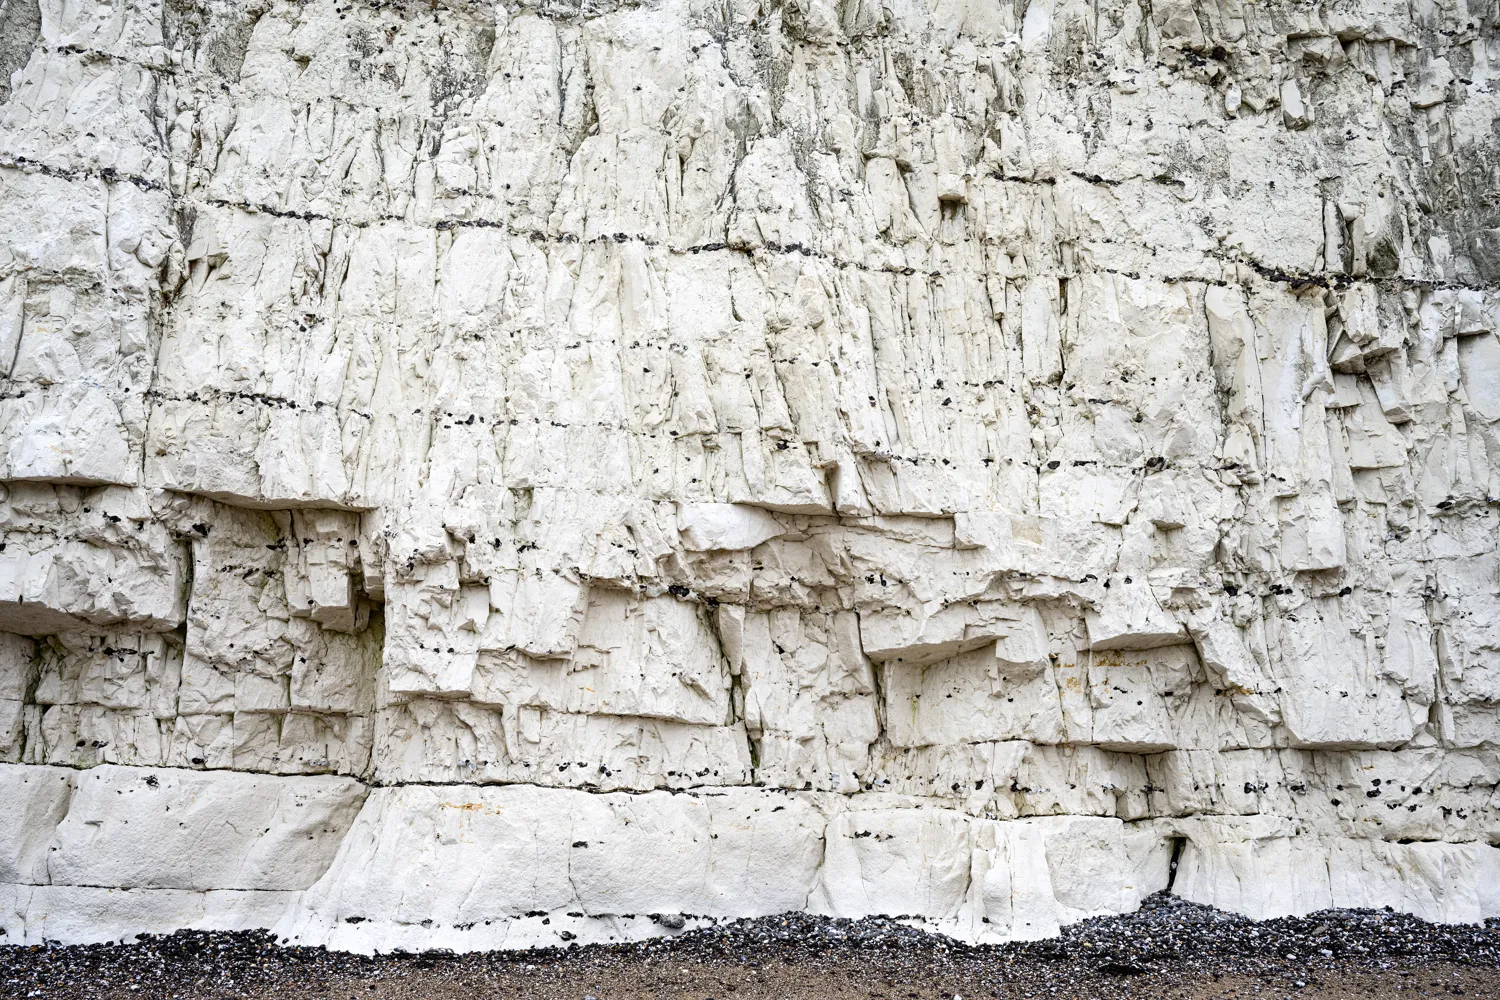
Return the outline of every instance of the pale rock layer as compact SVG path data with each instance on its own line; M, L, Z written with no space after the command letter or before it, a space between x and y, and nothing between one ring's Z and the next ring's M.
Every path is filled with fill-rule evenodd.
M1470 4L853 0L439 0L431 4L0 0L0 942L102 941L183 928L273 928L285 940L355 950L522 947L641 938L727 918L786 912L895 915L971 942L1037 938L1162 890L1255 917L1382 905L1453 923L1500 916L1500 15Z

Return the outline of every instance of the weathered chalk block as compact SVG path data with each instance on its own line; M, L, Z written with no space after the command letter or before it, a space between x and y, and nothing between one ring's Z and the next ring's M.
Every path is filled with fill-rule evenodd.
M299 942L368 951L405 947L475 948L632 938L652 929L651 914L685 914L706 917L770 914L804 908L822 862L824 819L815 802L789 794L745 788L679 794L596 794L523 785L489 788L411 785L373 790L327 873L277 931Z
M1168 824L1186 835L1174 890L1192 901L1218 906L1259 919L1304 914L1327 908L1398 908L1438 923L1474 923L1493 915L1492 880L1495 848L1483 843L1401 842L1296 834L1290 825L1262 817L1246 817L1240 820L1204 819Z
M57 827L67 813L74 791L74 773L70 769L0 765L0 786L6 807L2 815L4 855L0 859L0 883L44 884L49 881L47 869L48 852Z
M0 924L8 943L125 941L143 933L168 933L180 929L244 929L271 926L326 869L367 794L364 785L344 777L293 777L104 765L90 769L0 764L0 792L6 805L0 824Z
M0 886L0 928L5 929L6 943L36 945L60 942L85 944L128 942L143 934L168 934L181 930L251 930L273 926L294 903L300 893L274 890L191 890L6 884Z
M46 860L46 881L52 884L157 889L298 890L318 879L367 793L363 785L346 777L274 777L240 773L104 766L77 772L67 811L53 833Z
M1169 843L1154 827L1124 824L1119 819L1065 816L1007 822L978 819L924 800L881 794L855 797L742 788L683 794L590 794L528 786L477 788L408 785L373 792L327 873L277 926L277 934L306 943L363 951L443 947L468 950L588 941L630 940L655 931L663 914L696 921L807 909L839 916L891 914L970 941L1054 935L1060 925L1097 914L1126 912L1167 883Z

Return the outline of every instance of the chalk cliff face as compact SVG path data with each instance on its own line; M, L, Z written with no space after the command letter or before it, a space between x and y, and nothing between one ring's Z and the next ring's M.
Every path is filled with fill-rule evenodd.
M1500 7L1456 0L1248 3L1241 0L700 0L380 3L368 0L0 0L0 942L105 940L180 927L274 927L285 940L347 948L480 948L635 938L717 918L806 909L837 915L899 914L970 941L1036 937L1162 889L1255 916L1383 904L1449 922L1500 914Z

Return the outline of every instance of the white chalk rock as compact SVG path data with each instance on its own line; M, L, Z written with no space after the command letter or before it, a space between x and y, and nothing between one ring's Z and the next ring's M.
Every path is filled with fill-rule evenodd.
M1187 630L1163 611L1147 580L1121 574L1111 578L1100 608L1086 615L1091 650L1142 650L1183 643L1187 638Z
M1039 937L1090 915L1126 911L1173 878L1172 891L1254 916L1383 905L1449 922L1496 914L1500 763L1500 274L1492 217L1446 196L1452 178L1482 188L1500 157L1479 53L1500 45L1492 22L1453 33L1407 4L1313 18L1230 18L1201 0L1161 0L1143 32L1134 5L1095 5L1089 73L1079 74L1064 14L1044 4L855 4L801 0L763 17L754 4L340 4L335 0L93 5L45 0L39 35L5 30L0 119L0 927L12 942L111 940L182 927L279 927L302 942L358 949L526 947L642 938L733 916L796 910L900 916L969 941ZM1247 56L1209 86L1200 54L1223 47ZM1405 144L1414 107L1444 128ZM1365 39L1401 39L1402 67Z
M292 891L244 890L192 890L49 885L4 885L0 887L0 925L7 929L6 941L11 944L40 945L61 941L83 944L127 943L144 934L166 935L181 930L230 931L262 929L276 924L293 905L300 894Z
M686 548L693 551L723 550L732 551L752 549L766 541L784 534L785 530L775 517L763 510L741 504L714 503L678 504L678 525Z
M1481 892L1489 899L1487 880L1494 868L1487 845L1424 842L1404 844L1376 840L1297 834L1292 826L1266 817L1247 817L1242 820L1186 820L1172 825L1187 836L1173 889L1185 898L1246 914L1256 919L1305 914L1327 908L1376 908L1394 906L1433 922L1470 923L1483 919Z
M234 773L103 766L78 773L66 814L58 825L46 860L50 884L155 889L301 890L311 885L323 872L365 796L364 786L345 777L274 777Z
M735 789L692 795L600 795L527 786L484 788L409 786L374 790L323 880L311 889L277 932L300 942L366 951L397 946L476 948L639 936L630 926L652 914L759 915L799 908L805 903L822 857L823 816L808 801L758 790ZM545 924L537 916L556 916Z
M75 773L69 769L10 765L0 765L0 801L7 803L3 815L3 836L0 841L4 845L0 860L0 883L44 884L48 881L47 868L48 851L55 830L66 814L73 795Z

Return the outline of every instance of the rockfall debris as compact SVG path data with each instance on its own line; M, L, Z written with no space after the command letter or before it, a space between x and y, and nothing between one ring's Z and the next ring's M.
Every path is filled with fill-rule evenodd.
M1334 910L1258 922L1155 893L1133 914L1088 918L1049 940L969 946L886 917L834 918L801 913L735 920L628 944L576 945L519 951L393 953L367 956L285 944L267 931L182 931L126 943L0 949L0 996L66 1000L114 1000L148 994L166 1000L269 1000L289 996L399 1000L458 1000L465 997L589 1000L640 1000L668 996L776 1000L930 1000L1062 997L1078 1000L1261 998L1295 997L1310 1000L1402 1000L1402 996L1500 996L1500 921L1464 926L1440 925L1390 911Z

